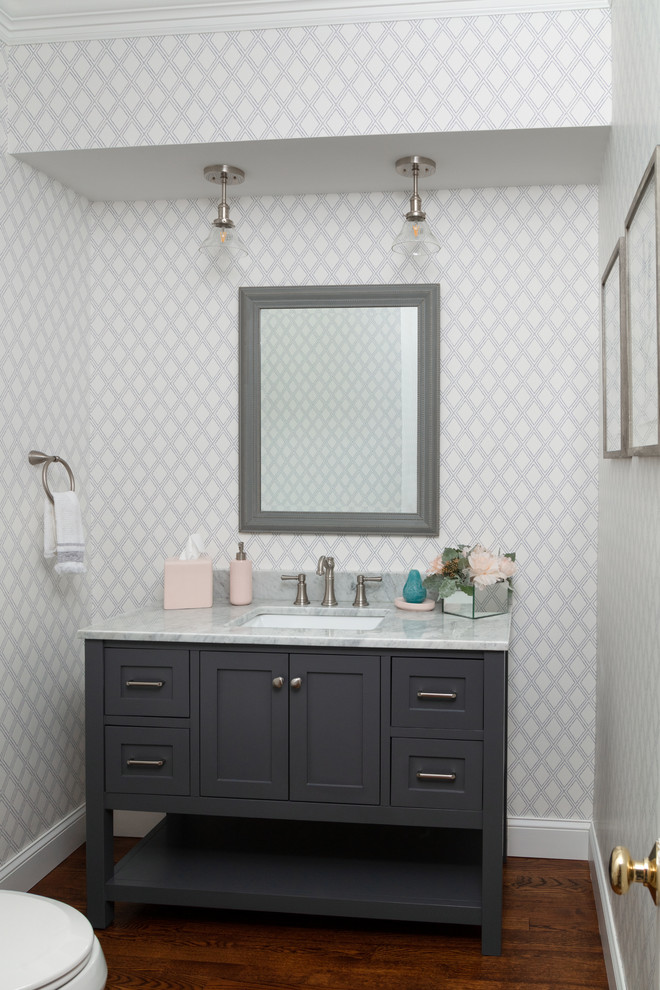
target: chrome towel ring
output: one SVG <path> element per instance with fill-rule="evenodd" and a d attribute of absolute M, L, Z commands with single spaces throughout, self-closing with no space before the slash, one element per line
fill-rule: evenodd
<path fill-rule="evenodd" d="M 42 477 L 42 481 L 45 492 L 50 501 L 54 502 L 53 496 L 48 485 L 47 475 L 50 464 L 55 462 L 59 463 L 64 467 L 68 474 L 71 488 L 71 491 L 75 491 L 75 481 L 73 473 L 67 462 L 57 455 L 48 455 L 40 451 L 32 450 L 28 454 L 29 463 L 34 466 L 43 464 Z"/>

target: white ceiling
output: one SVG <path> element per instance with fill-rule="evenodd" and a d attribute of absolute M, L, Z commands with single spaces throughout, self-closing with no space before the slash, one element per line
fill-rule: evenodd
<path fill-rule="evenodd" d="M 10 44 L 102 38 L 236 30 L 305 25 L 454 16 L 542 9 L 571 9 L 609 6 L 609 0 L 212 0 L 64 0 L 0 0 L 0 40 Z"/>
<path fill-rule="evenodd" d="M 246 171 L 245 184 L 231 189 L 229 196 L 401 190 L 411 190 L 411 181 L 395 173 L 394 164 L 398 158 L 414 154 L 432 158 L 438 163 L 435 175 L 420 181 L 420 190 L 504 186 L 597 183 L 609 127 L 595 127 L 305 139 L 96 150 L 26 153 L 15 156 L 92 200 L 135 200 L 217 198 L 220 193 L 203 178 L 203 167 L 214 164 L 231 164 Z"/>

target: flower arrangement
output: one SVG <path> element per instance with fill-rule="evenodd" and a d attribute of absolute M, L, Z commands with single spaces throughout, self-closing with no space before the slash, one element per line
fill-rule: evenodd
<path fill-rule="evenodd" d="M 507 582 L 507 589 L 512 588 L 512 578 L 516 570 L 515 553 L 496 554 L 479 544 L 471 546 L 462 544 L 457 548 L 446 548 L 429 565 L 423 585 L 439 599 L 447 598 L 459 591 L 474 597 L 475 587 L 480 590 L 500 582 Z"/>

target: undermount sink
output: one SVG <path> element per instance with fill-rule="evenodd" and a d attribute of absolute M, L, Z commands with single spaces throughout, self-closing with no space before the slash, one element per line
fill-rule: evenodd
<path fill-rule="evenodd" d="M 262 610 L 235 623 L 243 628 L 260 629 L 311 629 L 357 631 L 368 631 L 377 628 L 382 622 L 386 612 L 373 612 L 369 614 L 363 615 L 353 611 L 349 613 L 335 613 L 321 614 L 302 611 L 295 613 L 273 610 Z"/>

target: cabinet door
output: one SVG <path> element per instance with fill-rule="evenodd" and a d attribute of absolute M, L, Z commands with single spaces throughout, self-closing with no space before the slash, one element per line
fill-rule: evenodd
<path fill-rule="evenodd" d="M 380 732 L 380 665 L 376 657 L 299 654 L 290 656 L 290 799 L 299 801 L 368 804 L 379 804 Z"/>
<path fill-rule="evenodd" d="M 200 759 L 201 793 L 207 796 L 284 799 L 288 797 L 288 691 L 287 656 L 282 654 L 217 652 L 205 651 L 200 654 Z"/>

